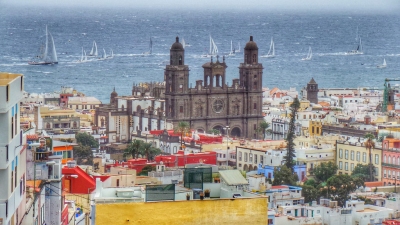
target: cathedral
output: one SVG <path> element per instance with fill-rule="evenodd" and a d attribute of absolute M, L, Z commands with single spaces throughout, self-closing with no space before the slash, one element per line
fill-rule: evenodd
<path fill-rule="evenodd" d="M 235 137 L 258 138 L 257 132 L 258 124 L 263 120 L 262 111 L 262 82 L 263 68 L 261 63 L 259 63 L 258 47 L 251 35 L 244 49 L 244 60 L 239 67 L 239 78 L 232 81 L 232 85 L 228 86 L 226 80 L 226 69 L 227 67 L 224 56 L 221 62 L 218 56 L 203 65 L 204 71 L 204 79 L 196 81 L 195 87 L 189 87 L 189 66 L 185 64 L 185 50 L 177 37 L 170 50 L 170 63 L 166 66 L 164 75 L 165 87 L 165 108 L 167 121 L 175 125 L 182 121 L 187 121 L 192 129 L 206 132 L 213 129 L 218 130 L 225 135 L 225 129 L 228 125 L 229 136 Z"/>
<path fill-rule="evenodd" d="M 129 142 L 134 134 L 141 133 L 147 134 L 152 130 L 171 129 L 181 121 L 187 121 L 192 129 L 201 132 L 207 132 L 212 129 L 219 130 L 223 135 L 228 131 L 230 137 L 245 138 L 259 138 L 262 132 L 257 132 L 258 126 L 263 120 L 262 111 L 262 79 L 263 69 L 262 64 L 258 62 L 258 48 L 251 35 L 244 49 L 244 60 L 239 67 L 239 78 L 232 81 L 232 85 L 228 86 L 226 80 L 226 71 L 227 67 L 224 56 L 221 60 L 218 56 L 203 65 L 204 71 L 204 79 L 196 81 L 195 87 L 189 87 L 189 66 L 185 64 L 185 51 L 177 36 L 170 49 L 170 64 L 166 65 L 163 83 L 152 82 L 132 85 L 132 96 L 119 96 L 114 89 L 110 96 L 110 104 L 102 105 L 96 109 L 95 125 L 104 129 L 109 143 Z"/>

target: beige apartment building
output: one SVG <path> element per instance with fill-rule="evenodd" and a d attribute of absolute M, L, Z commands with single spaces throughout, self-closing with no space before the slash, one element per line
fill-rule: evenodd
<path fill-rule="evenodd" d="M 346 174 L 351 175 L 352 172 L 357 164 L 369 165 L 369 149 L 365 148 L 364 143 L 356 142 L 358 143 L 351 143 L 343 141 L 337 141 L 336 154 L 336 163 L 338 167 L 338 174 Z M 381 179 L 381 171 L 382 165 L 381 161 L 382 153 L 382 149 L 377 147 L 371 150 L 372 158 L 372 163 L 375 168 L 375 180 L 380 181 Z"/>

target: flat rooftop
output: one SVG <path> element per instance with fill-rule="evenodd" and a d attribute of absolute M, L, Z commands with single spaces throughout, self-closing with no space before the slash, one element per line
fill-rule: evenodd
<path fill-rule="evenodd" d="M 21 74 L 15 74 L 4 72 L 0 72 L 0 86 L 5 86 L 9 84 L 14 80 L 21 76 L 24 76 Z"/>

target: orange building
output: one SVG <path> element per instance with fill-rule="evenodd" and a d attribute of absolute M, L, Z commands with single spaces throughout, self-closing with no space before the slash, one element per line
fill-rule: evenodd
<path fill-rule="evenodd" d="M 73 147 L 77 145 L 78 144 L 65 142 L 57 141 L 53 140 L 53 144 L 52 142 L 53 148 L 53 155 L 62 155 L 62 164 L 66 164 L 68 161 L 73 160 Z"/>
<path fill-rule="evenodd" d="M 382 180 L 384 185 L 394 185 L 396 182 L 398 186 L 399 184 L 400 186 L 400 140 L 398 139 L 390 138 L 386 138 L 382 143 Z"/>

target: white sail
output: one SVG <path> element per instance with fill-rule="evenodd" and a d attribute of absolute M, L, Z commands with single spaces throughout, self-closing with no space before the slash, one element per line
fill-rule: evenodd
<path fill-rule="evenodd" d="M 33 65 L 40 65 L 53 64 L 57 64 L 58 62 L 57 55 L 55 47 L 55 45 L 53 37 L 50 32 L 49 33 L 46 25 L 46 30 L 45 41 L 44 45 L 42 45 L 39 56 L 38 54 L 33 61 L 28 62 L 28 64 Z"/>
<path fill-rule="evenodd" d="M 231 39 L 231 47 L 230 51 L 229 56 L 234 56 L 235 54 L 235 49 L 233 47 L 233 43 Z"/>
<path fill-rule="evenodd" d="M 240 53 L 241 52 L 240 43 L 239 41 L 238 43 L 238 47 L 235 52 Z"/>
<path fill-rule="evenodd" d="M 379 65 L 376 67 L 381 68 L 385 68 L 387 65 L 385 58 L 382 65 Z"/>
<path fill-rule="evenodd" d="M 80 62 L 83 62 L 84 60 L 84 51 L 82 46 L 82 52 Z"/>
<path fill-rule="evenodd" d="M 363 49 L 361 37 L 359 35 L 358 40 L 359 38 L 359 43 L 356 49 L 349 51 L 344 54 L 348 55 L 358 55 L 363 54 Z"/>
<path fill-rule="evenodd" d="M 48 33 L 47 24 L 46 27 L 46 34 L 45 39 L 46 37 L 45 43 L 45 47 L 43 56 L 43 60 L 45 61 L 47 60 L 48 50 Z"/>
<path fill-rule="evenodd" d="M 271 41 L 269 50 L 267 54 L 265 55 L 263 55 L 260 57 L 271 58 L 275 57 L 275 52 L 273 38 L 271 38 Z"/>
<path fill-rule="evenodd" d="M 95 41 L 93 41 L 92 49 L 91 50 L 89 55 L 92 56 L 98 56 L 98 52 L 97 45 Z"/>
<path fill-rule="evenodd" d="M 103 53 L 102 57 L 103 59 L 107 58 L 106 52 L 104 48 L 103 49 Z"/>
<path fill-rule="evenodd" d="M 181 43 L 184 49 L 186 46 L 185 41 L 183 37 L 182 39 L 182 42 Z"/>
<path fill-rule="evenodd" d="M 210 46 L 209 55 L 213 54 L 212 53 L 212 43 L 213 41 L 211 35 L 210 36 Z"/>
<path fill-rule="evenodd" d="M 204 55 L 202 55 L 202 57 L 206 57 L 215 56 L 218 54 L 218 48 L 211 36 L 210 34 L 210 48 L 208 54 Z"/>
<path fill-rule="evenodd" d="M 309 49 L 309 50 L 306 57 L 304 58 L 301 59 L 303 60 L 311 60 L 312 58 L 312 50 L 310 46 Z"/>

